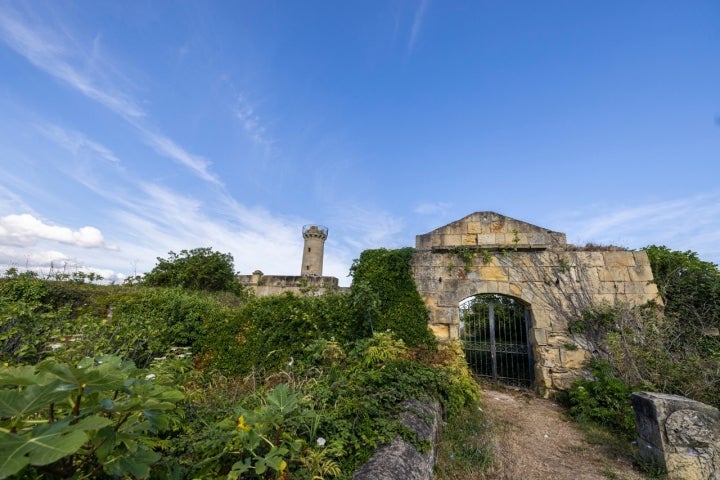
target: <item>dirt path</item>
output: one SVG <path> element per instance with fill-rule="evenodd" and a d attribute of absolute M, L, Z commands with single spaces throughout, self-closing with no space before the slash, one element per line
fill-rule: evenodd
<path fill-rule="evenodd" d="M 483 389 L 482 407 L 495 426 L 497 447 L 494 456 L 494 462 L 484 478 L 492 480 L 603 480 L 612 479 L 637 480 L 647 478 L 634 469 L 629 459 L 612 451 L 607 445 L 589 443 L 575 424 L 563 415 L 563 408 L 551 401 L 540 398 L 528 392 L 511 390 L 495 390 L 485 385 Z"/>

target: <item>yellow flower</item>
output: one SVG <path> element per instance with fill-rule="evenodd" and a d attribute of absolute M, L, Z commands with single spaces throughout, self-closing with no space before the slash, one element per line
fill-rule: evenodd
<path fill-rule="evenodd" d="M 281 473 L 283 473 L 286 468 L 287 468 L 287 464 L 285 460 L 281 460 L 279 471 Z"/>
<path fill-rule="evenodd" d="M 245 422 L 244 416 L 240 416 L 237 421 L 237 428 L 242 430 L 245 431 L 249 431 L 251 428 Z"/>

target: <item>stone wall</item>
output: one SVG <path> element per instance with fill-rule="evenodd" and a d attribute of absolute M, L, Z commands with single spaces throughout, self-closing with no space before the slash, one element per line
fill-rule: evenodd
<path fill-rule="evenodd" d="M 532 325 L 529 335 L 535 363 L 535 386 L 542 392 L 567 389 L 572 381 L 582 375 L 582 364 L 591 356 L 582 339 L 568 333 L 568 320 L 576 318 L 584 308 L 596 304 L 621 302 L 636 305 L 659 299 L 646 252 L 615 249 L 581 249 L 567 244 L 565 234 L 552 231 L 491 212 L 476 212 L 464 218 L 416 238 L 416 254 L 413 260 L 413 272 L 418 289 L 430 312 L 430 327 L 440 340 L 459 338 L 459 302 L 476 294 L 501 294 L 519 299 L 530 308 Z"/>
<path fill-rule="evenodd" d="M 257 270 L 251 275 L 241 275 L 236 277 L 239 283 L 245 287 L 250 289 L 256 296 L 261 297 L 274 295 L 278 295 L 288 292 L 298 295 L 306 294 L 319 295 L 332 292 L 343 292 L 349 289 L 338 286 L 339 282 L 337 278 L 324 276 L 294 276 L 264 275 L 261 271 Z"/>
<path fill-rule="evenodd" d="M 640 456 L 646 463 L 666 469 L 668 478 L 672 480 L 720 480 L 720 412 L 717 408 L 680 396 L 647 392 L 633 393 L 632 399 Z"/>

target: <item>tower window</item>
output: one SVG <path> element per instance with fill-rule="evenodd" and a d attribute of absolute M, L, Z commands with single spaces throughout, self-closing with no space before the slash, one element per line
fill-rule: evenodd
<path fill-rule="evenodd" d="M 308 247 L 308 252 L 311 252 L 311 247 Z"/>

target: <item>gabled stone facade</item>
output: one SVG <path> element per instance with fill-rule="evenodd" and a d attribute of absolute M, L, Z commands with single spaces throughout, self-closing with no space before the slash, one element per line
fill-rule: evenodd
<path fill-rule="evenodd" d="M 531 312 L 530 342 L 534 359 L 535 387 L 542 392 L 567 389 L 572 381 L 581 375 L 583 363 L 590 357 L 581 340 L 568 332 L 568 320 L 577 316 L 585 308 L 592 305 L 620 302 L 636 305 L 659 299 L 647 255 L 641 251 L 628 251 L 616 248 L 580 248 L 567 244 L 565 234 L 553 231 L 492 212 L 477 212 L 416 238 L 416 254 L 413 260 L 413 272 L 418 289 L 430 312 L 430 327 L 440 340 L 459 338 L 459 302 L 476 294 L 498 294 L 513 297 L 527 305 Z"/>

